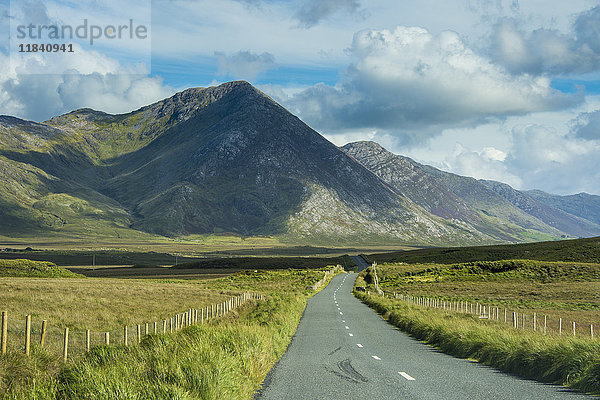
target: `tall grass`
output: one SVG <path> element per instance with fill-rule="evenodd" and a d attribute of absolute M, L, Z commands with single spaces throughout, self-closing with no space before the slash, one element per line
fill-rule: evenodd
<path fill-rule="evenodd" d="M 483 324 L 476 316 L 441 312 L 437 310 L 419 308 L 394 299 L 388 299 L 355 291 L 355 296 L 384 316 L 389 322 L 418 339 L 454 356 L 476 360 L 504 371 L 516 374 L 543 382 L 559 384 L 589 393 L 600 394 L 600 342 L 587 339 L 517 331 L 492 321 Z"/>
<path fill-rule="evenodd" d="M 137 346 L 97 346 L 74 362 L 64 364 L 43 349 L 33 346 L 30 359 L 15 351 L 0 359 L 0 399 L 246 399 L 251 398 L 270 369 L 285 351 L 297 327 L 307 300 L 315 291 L 307 289 L 323 277 L 323 271 L 304 270 L 242 272 L 213 282 L 214 291 L 235 290 L 240 287 L 269 288 L 267 299 L 257 302 L 251 301 L 220 318 L 205 324 L 192 326 L 172 334 L 149 335 Z"/>
<path fill-rule="evenodd" d="M 247 305 L 234 312 L 227 317 L 205 325 L 191 326 L 175 334 L 151 335 L 144 339 L 139 346 L 97 346 L 78 362 L 64 366 L 56 376 L 50 378 L 33 374 L 26 383 L 15 379 L 14 384 L 7 387 L 3 398 L 12 399 L 32 398 L 43 399 L 248 399 L 259 386 L 268 371 L 285 350 L 295 330 L 305 305 L 306 297 L 302 295 L 274 295 L 266 301 Z M 28 368 L 26 359 L 19 363 L 11 363 L 18 368 Z"/>

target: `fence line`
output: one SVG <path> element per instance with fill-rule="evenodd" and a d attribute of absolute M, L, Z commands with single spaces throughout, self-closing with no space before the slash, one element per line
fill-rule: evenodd
<path fill-rule="evenodd" d="M 569 336 L 584 336 L 594 339 L 594 324 L 583 325 L 571 320 L 571 330 L 568 325 L 565 326 L 561 317 L 557 318 L 556 325 L 551 326 L 550 319 L 547 315 L 543 315 L 543 326 L 540 322 L 540 317 L 536 312 L 530 313 L 509 310 L 508 308 L 475 302 L 443 300 L 439 298 L 420 296 L 414 296 L 394 293 L 383 293 L 384 296 L 391 297 L 418 306 L 428 308 L 438 309 L 443 311 L 474 315 L 483 320 L 490 320 L 512 325 L 512 329 L 529 330 L 545 335 L 550 333 L 553 334 Z"/>
<path fill-rule="evenodd" d="M 39 347 L 46 348 L 53 346 L 53 350 L 62 354 L 62 359 L 66 362 L 75 352 L 88 352 L 93 344 L 116 345 L 132 345 L 131 335 L 135 335 L 135 343 L 141 343 L 143 336 L 159 333 L 158 326 L 163 327 L 159 332 L 164 334 L 175 332 L 192 325 L 205 323 L 212 319 L 220 317 L 251 300 L 264 300 L 264 294 L 245 292 L 240 295 L 232 297 L 222 303 L 212 304 L 199 309 L 190 308 L 185 311 L 158 321 L 135 325 L 133 333 L 129 330 L 129 326 L 125 325 L 122 329 L 102 332 L 96 332 L 88 330 L 82 331 L 71 331 L 66 326 L 62 332 L 58 327 L 50 329 L 47 320 L 42 320 L 40 325 L 34 326 L 30 315 L 25 316 L 25 339 L 18 334 L 24 332 L 14 324 L 9 330 L 9 318 L 8 311 L 2 311 L 0 338 L 0 351 L 2 355 L 6 354 L 10 347 L 10 351 L 24 351 L 25 355 L 30 356 L 31 342 L 32 335 L 39 335 Z"/>
<path fill-rule="evenodd" d="M 324 277 L 320 280 L 310 287 L 310 289 L 314 290 L 318 290 L 319 289 L 324 285 L 326 284 L 329 278 L 343 271 L 343 270 L 342 266 L 338 264 L 333 268 L 329 270 L 325 271 Z"/>

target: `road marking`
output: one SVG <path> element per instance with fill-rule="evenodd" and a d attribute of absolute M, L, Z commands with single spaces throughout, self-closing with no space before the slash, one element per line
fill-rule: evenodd
<path fill-rule="evenodd" d="M 376 360 L 381 360 L 378 356 L 374 355 L 370 356 Z"/>
<path fill-rule="evenodd" d="M 405 378 L 406 380 L 413 381 L 416 379 L 414 378 L 405 372 L 398 372 L 401 376 Z"/>
<path fill-rule="evenodd" d="M 351 333 L 349 333 L 349 336 L 351 337 L 355 336 Z"/>
<path fill-rule="evenodd" d="M 342 323 L 345 323 L 347 321 L 343 320 L 342 319 Z"/>
<path fill-rule="evenodd" d="M 363 345 L 359 343 L 359 344 L 356 345 L 360 348 L 363 348 Z"/>
<path fill-rule="evenodd" d="M 342 311 L 341 313 L 340 311 L 340 315 L 343 315 Z"/>
<path fill-rule="evenodd" d="M 349 326 L 345 326 L 345 329 L 349 329 Z"/>

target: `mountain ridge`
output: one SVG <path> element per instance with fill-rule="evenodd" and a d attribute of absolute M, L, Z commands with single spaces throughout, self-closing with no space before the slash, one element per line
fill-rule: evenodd
<path fill-rule="evenodd" d="M 201 233 L 229 232 L 245 235 L 276 235 L 295 241 L 333 242 L 392 241 L 433 245 L 448 244 L 474 244 L 559 238 L 562 233 L 514 207 L 510 211 L 529 224 L 513 224 L 498 210 L 494 216 L 486 215 L 441 183 L 441 177 L 427 181 L 451 203 L 453 208 L 438 207 L 423 196 L 408 195 L 343 149 L 338 148 L 266 95 L 246 82 L 239 81 L 206 88 L 192 88 L 128 113 L 114 115 L 84 108 L 37 123 L 0 115 L 0 206 L 0 220 L 7 222 L 0 234 L 51 232 L 66 234 L 105 235 L 118 237 L 137 234 L 176 236 Z M 408 163 L 426 176 L 444 173 Z M 478 190 L 494 193 L 480 182 Z M 496 194 L 498 201 L 508 206 L 509 202 Z"/>
<path fill-rule="evenodd" d="M 600 235 L 600 225 L 540 202 L 523 192 L 518 191 L 505 184 L 499 182 L 479 180 L 442 171 L 430 166 L 418 163 L 410 158 L 393 154 L 375 142 L 361 141 L 345 145 L 341 148 L 355 158 L 389 184 L 394 187 L 399 194 L 406 196 L 436 215 L 446 218 L 457 219 L 473 226 L 478 230 L 502 238 L 504 233 L 497 223 L 490 223 L 490 218 L 499 218 L 513 223 L 511 231 L 533 229 L 549 234 L 573 237 Z"/>

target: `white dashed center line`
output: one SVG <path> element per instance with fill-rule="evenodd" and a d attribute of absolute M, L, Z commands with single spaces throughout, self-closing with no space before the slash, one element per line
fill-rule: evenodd
<path fill-rule="evenodd" d="M 414 378 L 405 372 L 398 372 L 401 376 L 405 378 L 406 380 L 413 381 L 416 379 Z"/>
<path fill-rule="evenodd" d="M 341 313 L 340 311 L 340 315 L 343 315 L 342 311 Z"/>
<path fill-rule="evenodd" d="M 378 356 L 374 355 L 370 356 L 376 360 L 381 360 Z"/>
<path fill-rule="evenodd" d="M 349 326 L 345 326 L 345 329 L 349 329 Z"/>
<path fill-rule="evenodd" d="M 355 336 L 351 333 L 349 333 L 349 336 L 351 337 Z"/>
<path fill-rule="evenodd" d="M 359 344 L 356 345 L 360 348 L 363 348 L 363 345 L 359 343 Z"/>

